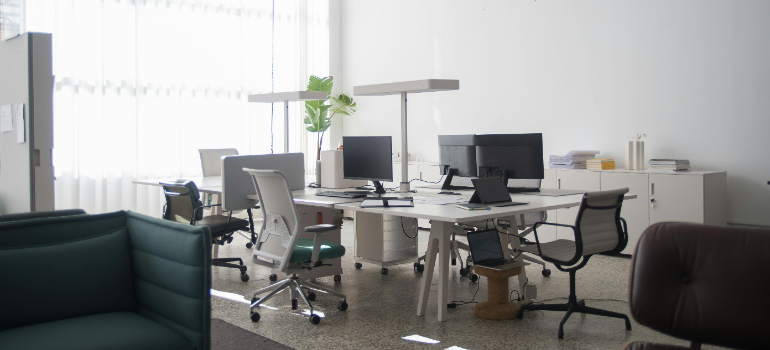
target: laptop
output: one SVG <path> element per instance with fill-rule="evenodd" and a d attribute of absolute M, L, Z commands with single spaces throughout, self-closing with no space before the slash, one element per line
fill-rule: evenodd
<path fill-rule="evenodd" d="M 529 204 L 526 202 L 513 202 L 511 198 L 506 185 L 501 178 L 495 177 L 488 177 L 484 178 L 479 178 L 471 180 L 476 190 L 469 203 L 482 203 L 487 206 L 500 207 Z"/>
<path fill-rule="evenodd" d="M 468 232 L 467 237 L 474 265 L 480 266 L 494 270 L 505 270 L 530 265 L 522 261 L 516 261 L 512 259 L 508 259 L 504 258 L 503 252 L 499 236 L 496 229 Z"/>

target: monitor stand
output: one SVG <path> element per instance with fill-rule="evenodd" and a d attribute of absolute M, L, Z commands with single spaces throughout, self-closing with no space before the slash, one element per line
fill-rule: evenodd
<path fill-rule="evenodd" d="M 451 184 L 453 177 L 456 173 L 456 169 L 450 168 L 447 171 L 446 177 L 442 185 L 441 189 L 444 190 L 455 190 L 470 189 L 474 189 L 473 187 L 461 186 L 452 186 Z"/>
<path fill-rule="evenodd" d="M 375 193 L 379 196 L 381 196 L 386 193 L 386 191 L 382 185 L 383 184 L 379 181 L 371 180 L 375 188 L 374 194 Z"/>

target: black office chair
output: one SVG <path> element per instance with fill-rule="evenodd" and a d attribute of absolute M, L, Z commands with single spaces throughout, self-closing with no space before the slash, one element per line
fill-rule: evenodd
<path fill-rule="evenodd" d="M 187 222 L 192 225 L 207 225 L 211 231 L 212 243 L 222 245 L 232 242 L 234 233 L 250 226 L 247 220 L 232 217 L 232 213 L 225 215 L 213 215 L 203 216 L 203 209 L 221 205 L 222 204 L 208 205 L 203 205 L 196 185 L 191 180 L 173 183 L 162 183 L 166 200 L 163 213 L 163 218 L 170 221 Z M 212 258 L 213 266 L 236 268 L 240 270 L 241 279 L 244 283 L 249 280 L 249 276 L 246 272 L 247 268 L 241 258 Z M 237 265 L 232 262 L 238 261 Z"/>
<path fill-rule="evenodd" d="M 626 222 L 620 215 L 624 194 L 628 192 L 628 187 L 623 189 L 585 193 L 581 202 L 574 226 L 543 222 L 539 222 L 534 225 L 533 230 L 536 240 L 535 244 L 519 248 L 522 251 L 540 256 L 543 260 L 553 263 L 558 269 L 569 273 L 570 292 L 567 304 L 547 305 L 543 304 L 537 305 L 533 304 L 523 305 L 519 311 L 518 318 L 522 319 L 524 310 L 566 311 L 565 315 L 560 323 L 558 331 L 558 339 L 564 339 L 563 326 L 573 312 L 620 318 L 625 319 L 626 330 L 631 330 L 631 324 L 627 315 L 603 310 L 585 306 L 585 301 L 576 299 L 575 277 L 576 271 L 584 267 L 592 255 L 598 253 L 605 253 L 609 255 L 619 254 L 626 246 L 628 239 Z M 574 241 L 559 239 L 551 242 L 541 243 L 537 234 L 537 228 L 542 225 L 550 225 L 568 227 L 574 231 Z"/>

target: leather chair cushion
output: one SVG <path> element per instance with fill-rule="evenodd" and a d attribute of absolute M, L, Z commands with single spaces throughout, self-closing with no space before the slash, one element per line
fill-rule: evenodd
<path fill-rule="evenodd" d="M 634 341 L 626 344 L 623 348 L 623 350 L 689 350 L 689 347 L 682 347 L 673 345 L 661 344 L 646 342 L 638 341 Z"/>
<path fill-rule="evenodd" d="M 220 236 L 238 229 L 249 227 L 249 222 L 243 219 L 232 217 L 228 226 L 228 216 L 224 215 L 211 215 L 209 216 L 205 216 L 200 220 L 198 221 L 197 225 L 204 225 L 210 228 L 212 237 Z"/>
<path fill-rule="evenodd" d="M 314 239 L 297 239 L 292 254 L 290 258 L 290 262 L 302 262 L 311 261 Z M 345 253 L 345 247 L 339 244 L 323 241 L 322 242 L 318 260 L 327 260 L 342 257 Z"/>
<path fill-rule="evenodd" d="M 152 350 L 190 350 L 195 348 L 192 343 L 180 334 L 168 327 L 132 312 L 112 312 L 38 324 L 4 331 L 0 332 L 0 343 L 4 350 L 34 350 L 38 349 L 79 350 L 95 350 L 100 349 L 127 350 L 131 349 Z"/>
<path fill-rule="evenodd" d="M 770 334 L 767 330 L 767 312 L 770 308 L 770 280 L 767 276 L 770 268 L 770 229 L 713 226 L 684 223 L 659 223 L 651 226 L 641 236 L 635 251 L 629 283 L 629 305 L 633 316 L 639 323 L 666 334 L 696 342 L 742 348 L 770 348 Z"/>

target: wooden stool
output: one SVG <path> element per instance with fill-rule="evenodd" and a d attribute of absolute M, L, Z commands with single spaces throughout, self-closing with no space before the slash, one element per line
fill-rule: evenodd
<path fill-rule="evenodd" d="M 486 268 L 479 266 L 474 266 L 475 272 L 480 275 L 488 277 L 488 300 L 475 305 L 474 312 L 477 317 L 488 319 L 503 320 L 516 318 L 520 307 L 519 302 L 511 302 L 509 298 L 508 278 L 521 274 L 521 267 L 499 271 Z"/>

